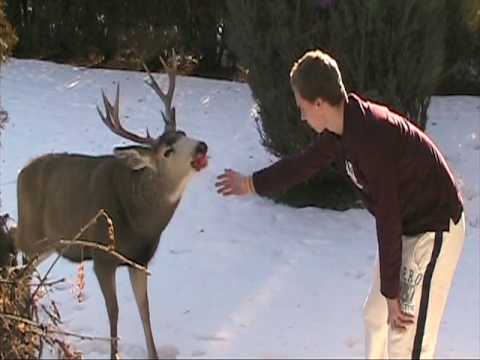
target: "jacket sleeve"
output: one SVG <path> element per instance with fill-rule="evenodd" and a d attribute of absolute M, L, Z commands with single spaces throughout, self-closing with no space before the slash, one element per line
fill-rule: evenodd
<path fill-rule="evenodd" d="M 328 165 L 332 162 L 335 156 L 335 150 L 338 140 L 334 134 L 324 132 L 318 136 L 314 142 L 306 149 L 301 153 L 281 159 L 270 166 L 253 173 L 252 177 L 254 188 L 258 195 L 265 196 L 277 192 L 285 190 L 296 184 L 301 183 L 324 169 Z"/>
<path fill-rule="evenodd" d="M 377 238 L 379 253 L 381 293 L 387 298 L 393 299 L 399 297 L 400 279 L 400 274 L 402 258 L 402 222 L 398 187 L 397 166 L 394 155 L 394 148 L 384 143 L 386 151 L 376 151 L 375 154 L 370 153 L 367 170 L 367 176 L 369 179 L 369 186 L 374 204 L 374 210 L 376 221 Z"/>

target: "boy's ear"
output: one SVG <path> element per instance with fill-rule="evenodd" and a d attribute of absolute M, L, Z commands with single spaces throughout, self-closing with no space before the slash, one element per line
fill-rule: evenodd
<path fill-rule="evenodd" d="M 118 147 L 114 148 L 114 155 L 118 158 L 125 162 L 131 169 L 136 170 L 140 170 L 146 167 L 148 167 L 156 171 L 157 170 L 151 155 L 151 149 L 139 146 L 126 146 L 124 147 Z"/>

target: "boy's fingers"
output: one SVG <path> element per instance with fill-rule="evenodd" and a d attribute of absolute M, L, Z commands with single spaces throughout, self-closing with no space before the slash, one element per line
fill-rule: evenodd
<path fill-rule="evenodd" d="M 225 168 L 223 174 L 218 175 L 216 179 L 215 186 L 219 194 L 226 196 L 233 195 L 242 193 L 237 189 L 239 180 L 238 175 L 233 169 Z"/>
<path fill-rule="evenodd" d="M 408 321 L 401 319 L 399 319 L 397 323 L 400 325 L 405 326 L 411 325 L 413 322 L 409 320 Z"/>
<path fill-rule="evenodd" d="M 400 331 L 403 332 L 406 330 L 406 326 L 398 319 L 391 321 L 391 327 Z"/>
<path fill-rule="evenodd" d="M 235 178 L 235 174 L 232 172 L 225 172 L 225 173 L 218 175 L 217 178 L 219 180 L 227 179 L 231 180 Z"/>
<path fill-rule="evenodd" d="M 215 185 L 216 187 L 221 186 L 229 185 L 231 183 L 227 180 L 229 179 L 226 179 L 219 181 L 215 183 Z"/>
<path fill-rule="evenodd" d="M 403 316 L 407 318 L 414 319 L 415 317 L 414 315 L 407 313 L 406 313 L 402 311 L 401 315 L 402 313 L 402 317 Z"/>
<path fill-rule="evenodd" d="M 222 193 L 222 194 L 227 191 L 231 190 L 230 187 L 224 186 L 222 186 L 218 188 L 217 191 L 218 193 Z"/>
<path fill-rule="evenodd" d="M 412 315 L 406 314 L 401 314 L 399 317 L 399 318 L 401 322 L 406 324 L 410 324 L 414 323 L 414 317 Z"/>
<path fill-rule="evenodd" d="M 414 323 L 414 321 L 412 318 L 408 317 L 403 314 L 399 314 L 396 318 L 394 322 L 397 326 L 397 327 L 404 328 Z"/>
<path fill-rule="evenodd" d="M 233 190 L 230 188 L 223 187 L 225 188 L 221 188 L 217 190 L 217 193 L 222 194 L 220 195 L 226 196 L 234 194 Z"/>
<path fill-rule="evenodd" d="M 411 320 L 415 318 L 414 315 L 401 311 L 399 315 L 402 319 Z"/>
<path fill-rule="evenodd" d="M 228 178 L 228 175 L 224 173 L 225 174 L 221 174 L 217 176 L 217 180 L 222 180 Z"/>

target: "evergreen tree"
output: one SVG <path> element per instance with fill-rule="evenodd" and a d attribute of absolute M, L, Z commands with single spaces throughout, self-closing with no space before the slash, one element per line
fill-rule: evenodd
<path fill-rule="evenodd" d="M 268 151 L 278 157 L 288 156 L 299 151 L 312 141 L 314 133 L 301 121 L 289 83 L 289 72 L 294 61 L 304 53 L 306 49 L 317 47 L 328 39 L 326 10 L 321 7 L 314 11 L 314 1 L 276 0 L 259 1 L 251 0 L 228 0 L 227 4 L 229 14 L 226 25 L 229 30 L 228 44 L 238 57 L 241 65 L 248 69 L 248 80 L 253 96 L 257 103 L 257 125 L 262 142 Z M 296 206 L 316 206 L 343 209 L 349 208 L 356 202 L 356 198 L 347 182 L 331 169 L 319 177 L 313 178 L 306 184 L 301 184 L 281 194 L 274 195 L 274 199 Z"/>
<path fill-rule="evenodd" d="M 386 103 L 392 108 L 406 115 L 424 129 L 427 122 L 427 110 L 433 93 L 442 70 L 444 55 L 444 23 L 443 16 L 444 2 L 440 0 L 406 0 L 402 1 L 390 0 L 361 0 L 357 1 L 338 1 L 330 21 L 331 37 L 330 41 L 331 47 L 342 67 L 346 83 L 348 89 L 362 93 L 377 101 Z"/>
<path fill-rule="evenodd" d="M 0 63 L 4 63 L 11 54 L 14 48 L 18 41 L 18 38 L 5 13 L 5 0 L 0 0 Z"/>
<path fill-rule="evenodd" d="M 18 40 L 16 35 L 10 23 L 7 18 L 4 10 L 5 6 L 4 0 L 0 0 L 0 69 L 2 64 L 6 62 Z M 8 118 L 8 114 L 2 106 L 0 97 L 0 135 L 6 124 Z M 0 196 L 0 210 L 2 205 L 1 198 L 1 193 Z M 2 222 L 3 218 L 0 218 L 0 226 L 2 226 Z M 3 227 L 0 230 L 0 236 L 2 236 Z M 0 77 L 1 79 L 1 72 Z M 1 148 L 1 141 L 0 146 Z M 0 173 L 1 175 L 1 168 Z"/>
<path fill-rule="evenodd" d="M 144 0 L 140 1 L 118 0 L 100 1 L 87 0 L 8 0 L 7 11 L 22 41 L 16 51 L 16 55 L 20 57 L 49 59 L 61 62 L 99 64 L 110 67 L 142 69 L 141 62 L 146 60 L 154 70 L 161 67 L 157 56 L 173 49 L 180 55 L 194 56 L 204 68 L 211 70 L 220 65 L 221 38 L 218 30 L 225 11 L 224 0 L 206 0 L 202 1 L 182 0 Z"/>
<path fill-rule="evenodd" d="M 447 24 L 447 29 L 445 40 L 446 46 L 446 50 L 445 66 L 437 92 L 441 94 L 447 94 L 480 95 L 480 0 L 446 0 L 445 16 Z"/>

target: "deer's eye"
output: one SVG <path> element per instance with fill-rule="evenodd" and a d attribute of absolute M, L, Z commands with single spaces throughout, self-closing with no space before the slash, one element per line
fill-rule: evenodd
<path fill-rule="evenodd" d="M 173 155 L 174 149 L 172 148 L 167 149 L 164 153 L 164 156 L 167 157 L 169 157 L 172 153 Z"/>

